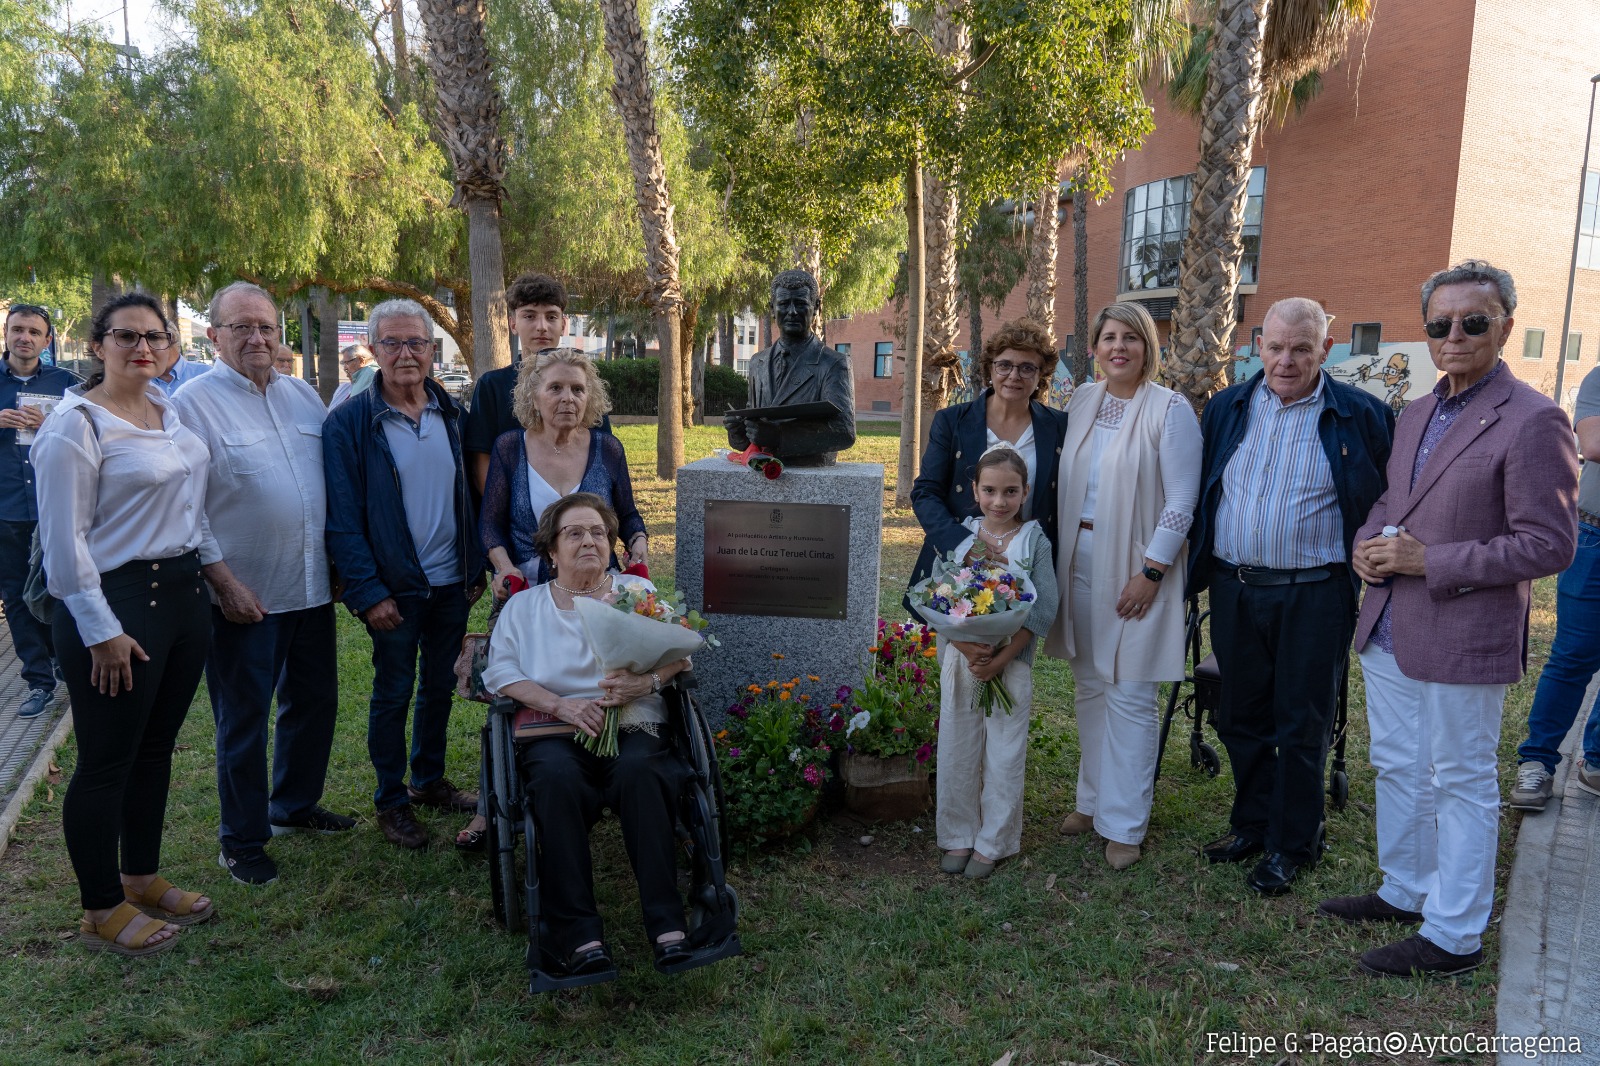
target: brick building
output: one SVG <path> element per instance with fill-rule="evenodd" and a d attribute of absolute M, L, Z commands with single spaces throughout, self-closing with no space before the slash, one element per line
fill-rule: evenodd
<path fill-rule="evenodd" d="M 1301 114 L 1257 137 L 1237 344 L 1244 355 L 1269 304 L 1290 294 L 1317 298 L 1334 317 L 1331 370 L 1395 400 L 1420 394 L 1436 379 L 1422 336 L 1418 286 L 1432 272 L 1469 257 L 1485 258 L 1513 272 L 1520 303 L 1504 354 L 1513 372 L 1549 395 L 1554 388 L 1592 77 L 1600 68 L 1600 3 L 1595 0 L 1395 0 L 1380 6 L 1369 36 L 1354 38 L 1346 61 L 1324 74 L 1322 91 Z M 1151 89 L 1156 128 L 1141 149 L 1117 162 L 1112 196 L 1088 210 L 1089 316 L 1112 300 L 1144 300 L 1166 334 L 1187 210 L 1187 181 L 1197 158 L 1198 126 L 1168 106 L 1162 89 Z M 1583 376 L 1600 364 L 1600 151 L 1599 134 L 1589 160 L 1569 352 L 1562 390 L 1568 407 Z M 852 354 L 861 410 L 899 411 L 904 353 L 893 351 L 893 321 L 888 309 L 828 325 L 828 340 Z M 1071 220 L 1063 224 L 1056 313 L 1057 339 L 1065 346 L 1073 321 Z M 999 313 L 984 309 L 986 330 L 1023 313 L 1026 295 L 1019 286 Z M 967 347 L 965 310 L 957 348 Z"/>

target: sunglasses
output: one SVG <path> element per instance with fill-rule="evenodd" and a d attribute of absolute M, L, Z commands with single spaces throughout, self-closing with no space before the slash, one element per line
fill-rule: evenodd
<path fill-rule="evenodd" d="M 1463 316 L 1460 320 L 1444 318 L 1424 322 L 1425 334 L 1431 339 L 1444 339 L 1449 335 L 1455 322 L 1459 320 L 1463 333 L 1469 336 L 1481 336 L 1487 332 L 1492 322 L 1504 320 L 1507 316 L 1488 316 L 1480 313 Z"/>

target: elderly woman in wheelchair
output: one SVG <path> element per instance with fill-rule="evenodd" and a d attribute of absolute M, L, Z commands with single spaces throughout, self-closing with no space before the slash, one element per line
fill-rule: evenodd
<path fill-rule="evenodd" d="M 497 796 L 496 872 L 510 870 L 516 821 L 521 818 L 529 837 L 527 903 L 530 919 L 530 966 L 537 991 L 542 977 L 556 979 L 552 987 L 603 980 L 615 975 L 594 896 L 588 833 L 605 806 L 615 812 L 638 885 L 645 928 L 653 947 L 657 969 L 667 972 L 712 960 L 688 942 L 683 902 L 676 884 L 677 827 L 696 764 L 686 758 L 662 691 L 691 666 L 687 658 L 664 664 L 651 673 L 604 672 L 573 605 L 579 597 L 602 598 L 614 589 L 649 582 L 606 569 L 619 526 L 614 513 L 593 494 L 573 493 L 552 504 L 541 518 L 534 547 L 555 568 L 553 580 L 510 597 L 493 632 L 482 683 L 545 722 L 542 738 L 504 748 L 521 780 L 502 787 L 514 796 Z M 599 756 L 577 742 L 576 733 L 598 737 L 608 708 L 618 708 L 617 755 Z M 721 898 L 720 846 L 712 844 L 717 894 Z M 485 755 L 491 793 L 498 778 Z M 511 818 L 510 809 L 520 803 L 526 810 Z M 493 714 L 486 736 L 498 727 Z M 703 727 L 691 704 L 687 711 Z M 541 925 L 548 939 L 539 944 Z"/>

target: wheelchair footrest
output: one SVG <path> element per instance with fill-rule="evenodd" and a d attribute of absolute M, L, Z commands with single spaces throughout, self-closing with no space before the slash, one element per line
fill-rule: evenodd
<path fill-rule="evenodd" d="M 618 979 L 619 971 L 613 967 L 607 970 L 589 974 L 569 976 L 553 976 L 539 969 L 530 970 L 530 993 L 537 994 L 605 983 Z"/>
<path fill-rule="evenodd" d="M 742 948 L 737 936 L 731 934 L 720 941 L 692 951 L 686 956 L 669 965 L 655 964 L 656 970 L 665 975 L 676 975 L 729 958 L 742 955 Z"/>

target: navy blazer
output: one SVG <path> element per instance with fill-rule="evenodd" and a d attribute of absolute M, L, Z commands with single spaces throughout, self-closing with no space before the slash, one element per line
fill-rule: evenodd
<path fill-rule="evenodd" d="M 986 390 L 977 399 L 940 410 L 934 415 L 928 446 L 911 494 L 913 508 L 926 537 L 909 583 L 913 585 L 930 574 L 935 557 L 952 552 L 970 534 L 961 521 L 980 514 L 972 492 L 976 461 L 988 447 L 986 404 L 993 390 Z M 1031 511 L 1054 550 L 1057 530 L 1057 487 L 1061 447 L 1067 422 L 1067 412 L 1049 407 L 1035 400 L 1030 403 L 1036 460 L 1036 485 L 1030 487 Z"/>
<path fill-rule="evenodd" d="M 1323 370 L 1323 408 L 1318 419 L 1318 432 L 1334 481 L 1341 516 L 1344 547 L 1348 562 L 1357 530 L 1386 488 L 1386 469 L 1391 452 L 1395 423 L 1395 412 L 1374 395 L 1351 385 L 1336 381 Z M 1207 403 L 1202 420 L 1204 443 L 1201 492 L 1189 538 L 1189 572 L 1187 594 L 1194 597 L 1208 588 L 1214 567 L 1212 554 L 1224 471 L 1246 435 L 1251 402 L 1258 387 L 1265 387 L 1263 370 L 1249 380 L 1221 391 Z M 1359 580 L 1351 570 L 1349 579 L 1359 587 Z"/>

